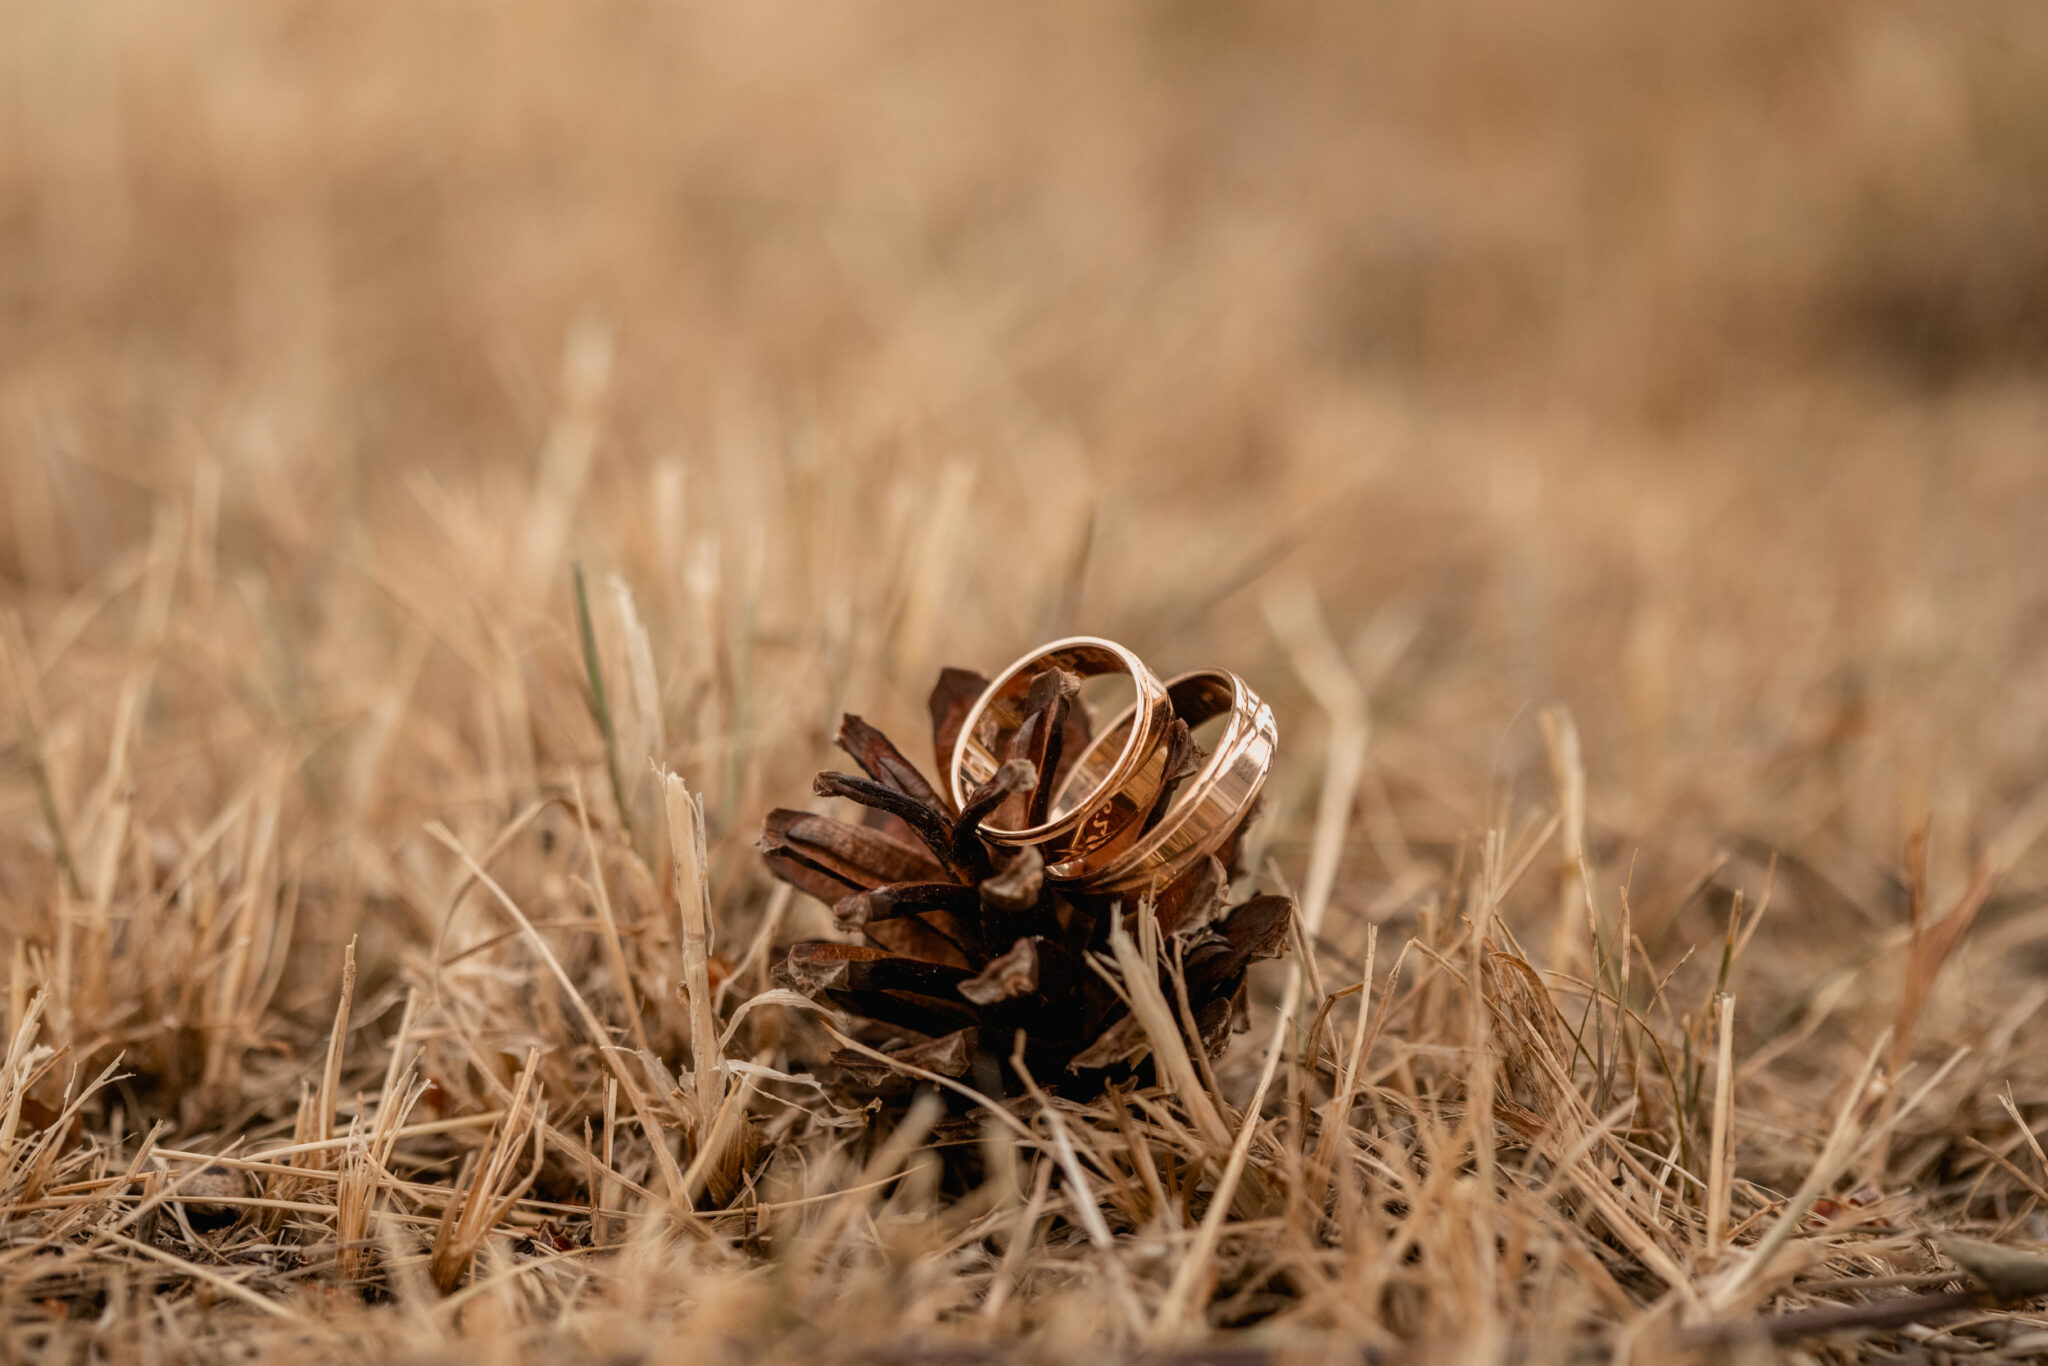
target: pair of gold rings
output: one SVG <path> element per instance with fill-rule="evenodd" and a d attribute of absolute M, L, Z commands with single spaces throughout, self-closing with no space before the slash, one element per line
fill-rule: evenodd
<path fill-rule="evenodd" d="M 1241 679 L 1224 670 L 1199 670 L 1163 682 L 1130 650 L 1105 638 L 1071 637 L 1041 647 L 1012 664 L 991 682 L 967 712 L 951 755 L 948 777 L 954 802 L 964 807 L 974 790 L 996 774 L 1006 746 L 1025 720 L 1032 685 L 1054 669 L 1084 678 L 1125 674 L 1135 686 L 1136 699 L 1059 773 L 1040 776 L 1056 786 L 1044 819 L 1035 825 L 1008 828 L 984 819 L 979 831 L 989 842 L 1011 847 L 1036 846 L 1048 876 L 1098 892 L 1140 892 L 1163 887 L 1192 865 L 1217 852 L 1243 823 L 1267 778 L 1278 733 L 1271 709 Z M 1198 769 L 1172 787 L 1170 732 L 1176 719 L 1191 731 L 1221 717 L 1224 724 Z"/>

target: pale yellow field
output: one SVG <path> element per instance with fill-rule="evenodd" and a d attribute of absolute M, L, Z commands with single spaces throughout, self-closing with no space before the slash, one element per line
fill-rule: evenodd
<path fill-rule="evenodd" d="M 308 1356 L 369 1360 L 1567 1360 L 1782 1351 L 1807 1359 L 2032 1360 L 2048 1348 L 2038 1265 L 1961 1274 L 1951 1235 L 2048 1248 L 2048 848 L 2048 10 L 2031 3 L 1189 4 L 137 3 L 0 0 L 0 913 L 8 1035 L 0 1085 L 0 1327 L 7 1356 L 122 1363 Z M 766 810 L 805 804 L 846 709 L 927 757 L 925 695 L 942 664 L 992 669 L 1054 634 L 1120 638 L 1159 669 L 1234 668 L 1274 702 L 1283 736 L 1249 884 L 1297 895 L 1313 948 L 1258 970 L 1250 1020 L 1205 1090 L 979 1109 L 987 1160 L 930 1110 L 840 1108 L 811 1082 L 833 1045 L 816 1015 L 761 1003 L 781 943 L 832 932 L 824 907 L 774 890 L 754 846 Z M 702 797 L 727 1128 L 693 1068 L 685 948 L 654 764 Z M 584 570 L 617 753 L 592 719 L 572 581 Z"/>

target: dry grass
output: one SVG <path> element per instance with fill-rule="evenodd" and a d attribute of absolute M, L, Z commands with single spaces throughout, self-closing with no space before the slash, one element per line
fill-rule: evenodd
<path fill-rule="evenodd" d="M 312 1355 L 356 1360 L 1071 1359 L 1668 1360 L 1675 1352 L 2032 1359 L 2048 1344 L 2029 1247 L 2048 1243 L 2048 954 L 2048 558 L 2048 11 L 1769 3 L 1207 7 L 70 4 L 0 5 L 0 1044 L 0 1328 L 7 1355 L 118 1362 Z M 771 987 L 775 946 L 831 923 L 763 875 L 752 842 L 766 808 L 802 801 L 844 708 L 912 739 L 940 664 L 993 667 L 1045 635 L 1083 627 L 1126 640 L 1162 670 L 1231 666 L 1274 700 L 1284 736 L 1254 877 L 1300 898 L 1299 950 L 1256 981 L 1251 1026 L 1211 1074 L 1154 1015 L 1162 1085 L 1112 1097 L 844 1111 L 812 1080 L 839 1023 Z M 1141 927 L 1116 953 L 1126 974 L 1160 950 Z"/>

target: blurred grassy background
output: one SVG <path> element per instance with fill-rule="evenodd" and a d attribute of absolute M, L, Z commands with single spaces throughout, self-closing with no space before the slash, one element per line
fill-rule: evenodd
<path fill-rule="evenodd" d="M 429 862 L 419 823 L 469 813 L 480 832 L 599 748 L 580 701 L 568 564 L 622 576 L 652 630 L 667 758 L 712 794 L 721 893 L 751 905 L 758 813 L 802 794 L 842 705 L 914 734 L 938 663 L 994 667 L 1053 631 L 1116 634 L 1168 672 L 1212 661 L 1245 670 L 1283 713 L 1274 851 L 1296 877 L 1321 725 L 1265 621 L 1307 588 L 1374 688 L 1373 762 L 1331 924 L 1339 944 L 1400 909 L 1467 834 L 1555 796 L 1533 708 L 1561 702 L 1584 734 L 1600 875 L 1674 918 L 1718 849 L 1802 859 L 1785 946 L 1824 958 L 1904 913 L 1894 874 L 1905 833 L 1935 815 L 1937 882 L 2039 781 L 2048 752 L 2048 370 L 2048 10 L 2037 4 L 1624 3 L 860 5 L 4 3 L 0 45 L 0 596 L 20 616 L 49 714 L 41 739 L 67 805 L 107 769 L 108 718 L 139 648 L 134 588 L 154 521 L 184 576 L 136 745 L 140 821 L 189 837 L 268 755 L 288 765 L 292 864 L 332 900 L 299 934 L 307 1019 L 326 1011 L 338 950 Z M 21 927 L 48 893 L 51 854 L 19 729 L 7 750 L 0 892 Z M 432 922 L 423 893 L 382 952 L 387 965 Z"/>

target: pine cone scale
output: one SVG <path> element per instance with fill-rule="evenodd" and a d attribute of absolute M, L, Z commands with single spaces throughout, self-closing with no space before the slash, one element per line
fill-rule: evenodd
<path fill-rule="evenodd" d="M 763 840 L 763 848 L 797 857 L 854 886 L 866 889 L 897 883 L 940 880 L 947 871 L 925 851 L 881 831 L 806 812 L 781 808 L 768 814 Z"/>

